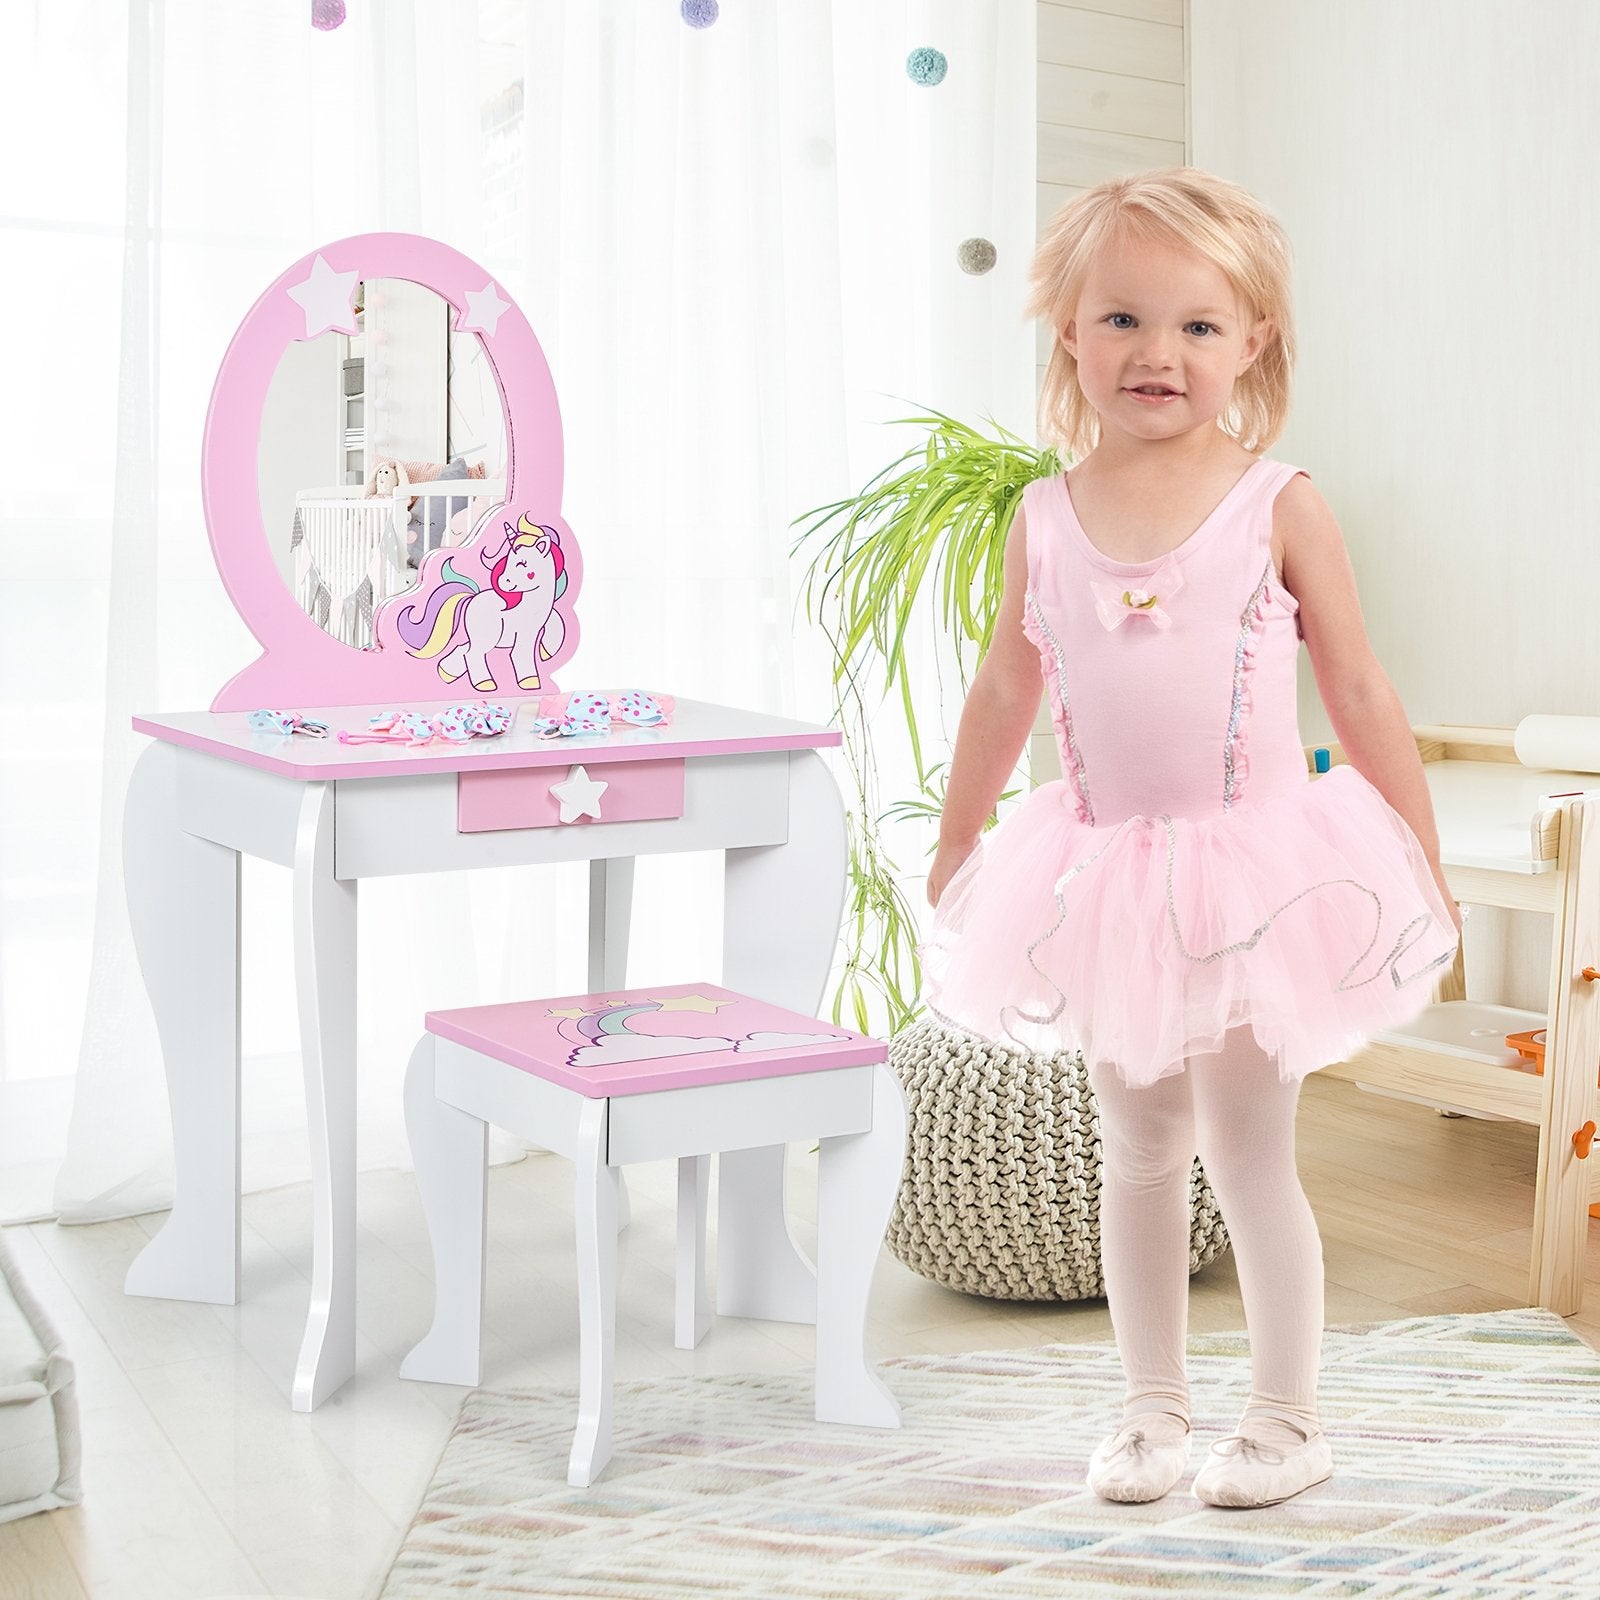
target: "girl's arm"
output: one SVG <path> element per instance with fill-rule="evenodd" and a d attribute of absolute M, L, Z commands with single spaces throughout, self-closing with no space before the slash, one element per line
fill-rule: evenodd
<path fill-rule="evenodd" d="M 935 905 L 954 871 L 972 851 L 1020 754 L 1035 720 L 1044 687 L 1039 653 L 1021 627 L 1028 580 L 1025 515 L 1019 506 L 1009 533 L 1005 552 L 1002 599 L 991 641 L 970 689 L 960 719 L 940 828 L 939 845 L 927 881 L 928 900 Z"/>
<path fill-rule="evenodd" d="M 1368 642 L 1351 563 L 1337 521 L 1318 490 L 1307 477 L 1297 476 L 1284 486 L 1274 504 L 1274 529 L 1284 549 L 1284 584 L 1299 602 L 1301 626 L 1320 694 L 1339 743 L 1349 760 L 1408 824 L 1424 850 L 1441 893 L 1460 928 L 1461 919 L 1443 873 L 1431 795 L 1404 707 Z"/>

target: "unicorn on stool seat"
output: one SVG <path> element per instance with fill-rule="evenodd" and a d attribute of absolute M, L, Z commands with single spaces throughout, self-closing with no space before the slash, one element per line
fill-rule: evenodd
<path fill-rule="evenodd" d="M 507 648 L 519 688 L 539 689 L 538 660 L 551 658 L 564 642 L 566 627 L 556 604 L 568 586 L 558 530 L 536 523 L 525 513 L 517 525 L 504 522 L 505 542 L 482 560 L 489 571 L 489 588 L 481 586 L 446 560 L 441 569 L 441 582 L 427 595 L 420 612 L 414 604 L 396 617 L 396 630 L 412 655 L 425 659 L 445 651 L 436 667 L 447 684 L 466 674 L 475 691 L 493 691 L 497 685 L 487 659 L 490 650 Z"/>

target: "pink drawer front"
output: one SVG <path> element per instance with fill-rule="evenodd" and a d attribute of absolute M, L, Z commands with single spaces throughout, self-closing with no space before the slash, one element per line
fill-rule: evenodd
<path fill-rule="evenodd" d="M 678 818 L 684 814 L 684 763 L 681 758 L 586 763 L 579 759 L 565 766 L 461 772 L 458 781 L 458 832 L 465 833 L 561 826 L 587 826 L 596 821 L 615 822 Z M 568 793 L 568 800 L 589 801 L 598 812 L 598 818 L 585 810 L 562 823 L 562 797 L 552 791 L 573 781 L 581 766 L 589 782 L 587 789 L 580 780 Z M 603 792 L 593 793 L 593 784 L 604 784 Z"/>

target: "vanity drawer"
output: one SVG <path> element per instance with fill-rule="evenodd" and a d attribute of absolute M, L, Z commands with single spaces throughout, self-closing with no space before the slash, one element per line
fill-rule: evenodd
<path fill-rule="evenodd" d="M 465 832 L 460 829 L 458 772 L 338 781 L 335 876 L 340 879 L 703 850 L 723 850 L 783 843 L 788 838 L 791 752 L 779 750 L 723 756 L 664 757 L 659 760 L 681 766 L 683 793 L 680 815 L 632 821 L 611 818 L 602 797 L 600 820 L 587 817 L 568 825 L 524 825 Z M 618 763 L 574 761 L 543 769 L 561 784 L 579 763 L 602 782 Z"/>
<path fill-rule="evenodd" d="M 593 821 L 624 822 L 678 818 L 684 814 L 684 760 L 657 759 L 586 764 L 579 758 L 564 766 L 465 772 L 458 774 L 457 825 L 461 834 L 531 828 L 590 825 Z M 561 797 L 553 791 L 574 779 L 581 766 L 591 785 L 605 785 L 594 801 L 599 817 L 581 813 L 564 824 L 561 818 Z"/>

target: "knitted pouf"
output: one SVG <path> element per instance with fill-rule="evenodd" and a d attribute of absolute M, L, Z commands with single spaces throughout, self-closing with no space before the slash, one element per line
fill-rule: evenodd
<path fill-rule="evenodd" d="M 907 1096 L 910 1122 L 908 1157 L 886 1241 L 894 1256 L 915 1272 L 948 1288 L 1000 1300 L 1075 1300 L 1103 1296 L 1099 1232 L 1101 1146 L 1096 1103 L 1079 1054 L 1033 1055 L 954 1032 L 925 1017 L 891 1039 L 889 1060 Z M 1198 1271 L 1228 1247 L 1228 1237 L 1214 1196 L 1197 1160 L 1191 1175 L 1190 1272 Z"/>

